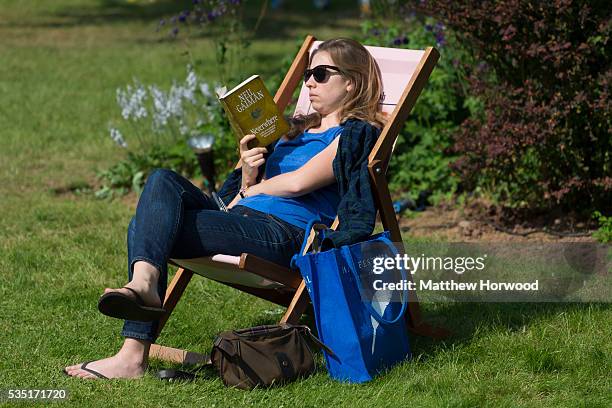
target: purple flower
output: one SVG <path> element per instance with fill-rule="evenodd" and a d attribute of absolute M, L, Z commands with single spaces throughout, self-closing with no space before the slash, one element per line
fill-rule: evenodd
<path fill-rule="evenodd" d="M 159 26 L 161 26 L 165 25 L 166 21 L 165 19 L 161 19 L 159 22 Z"/>
<path fill-rule="evenodd" d="M 426 24 L 425 26 L 425 30 L 428 31 L 432 31 L 433 28 L 431 24 Z"/>
<path fill-rule="evenodd" d="M 378 29 L 373 29 L 372 31 L 372 35 L 377 36 L 381 33 L 380 32 Z"/>
<path fill-rule="evenodd" d="M 200 0 L 192 0 L 193 5 L 198 5 L 200 2 Z"/>
<path fill-rule="evenodd" d="M 436 33 L 435 37 L 438 46 L 442 46 L 446 44 L 445 38 L 443 34 L 441 33 Z"/>
<path fill-rule="evenodd" d="M 408 44 L 409 40 L 407 36 L 405 36 L 402 38 L 402 42 L 404 45 Z"/>
<path fill-rule="evenodd" d="M 445 25 L 441 22 L 437 22 L 435 25 L 435 30 L 437 31 L 441 31 L 445 30 Z"/>
<path fill-rule="evenodd" d="M 179 32 L 179 29 L 176 27 L 174 27 L 171 32 L 171 33 L 173 36 L 177 36 Z"/>
<path fill-rule="evenodd" d="M 394 45 L 398 46 L 402 44 L 402 38 L 398 38 L 400 37 L 393 39 L 393 45 Z"/>
<path fill-rule="evenodd" d="M 186 18 L 187 18 L 185 14 L 183 14 L 179 15 L 179 19 L 178 17 L 179 22 L 184 23 L 186 22 Z"/>

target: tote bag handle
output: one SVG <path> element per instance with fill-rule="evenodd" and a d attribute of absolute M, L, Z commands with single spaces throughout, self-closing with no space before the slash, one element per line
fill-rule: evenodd
<path fill-rule="evenodd" d="M 317 230 L 321 230 L 328 229 L 327 225 L 321 224 L 320 220 L 315 218 L 309 221 L 305 229 L 305 235 L 299 253 L 292 257 L 290 264 L 291 268 L 296 269 L 295 260 L 296 255 L 305 255 L 307 248 L 306 248 L 308 240 L 310 233 L 313 229 Z M 313 241 L 313 247 L 316 243 L 316 235 L 315 237 L 315 241 Z M 318 252 L 318 248 L 315 248 L 315 252 Z"/>
<path fill-rule="evenodd" d="M 371 302 L 364 302 L 371 315 L 380 323 L 390 325 L 397 323 L 402 318 L 405 313 L 407 306 L 408 291 L 405 287 L 402 292 L 402 305 L 400 311 L 396 317 L 392 319 L 386 319 L 372 307 Z M 351 252 L 348 247 L 343 247 L 342 250 L 345 254 L 345 257 L 349 265 L 358 287 L 360 294 L 364 293 L 363 287 Z M 398 254 L 397 249 L 389 239 L 385 237 L 379 237 L 375 240 L 385 243 L 390 248 L 394 255 Z M 404 268 L 399 268 L 403 282 L 407 280 L 406 272 Z"/>

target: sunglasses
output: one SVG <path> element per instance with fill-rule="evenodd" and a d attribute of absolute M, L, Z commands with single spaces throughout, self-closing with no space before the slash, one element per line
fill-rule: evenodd
<path fill-rule="evenodd" d="M 319 65 L 311 69 L 306 69 L 304 73 L 304 82 L 307 82 L 311 75 L 313 76 L 314 80 L 318 83 L 326 83 L 330 76 L 336 74 L 329 71 L 330 70 L 335 71 L 340 74 L 343 72 L 337 67 L 329 65 Z"/>

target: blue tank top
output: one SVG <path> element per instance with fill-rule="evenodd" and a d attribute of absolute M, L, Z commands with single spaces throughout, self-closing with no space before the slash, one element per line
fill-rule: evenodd
<path fill-rule="evenodd" d="M 236 205 L 246 206 L 255 210 L 274 215 L 284 221 L 301 228 L 305 228 L 308 222 L 316 217 L 329 226 L 335 218 L 340 199 L 337 182 L 327 186 L 298 197 L 282 197 L 263 194 L 247 197 L 239 201 Z M 320 133 L 313 133 L 306 131 L 292 140 L 286 140 L 280 139 L 275 146 L 274 150 L 266 160 L 265 173 L 267 180 L 280 174 L 296 170 L 317 154 L 326 148 L 342 131 L 342 126 L 337 126 Z"/>

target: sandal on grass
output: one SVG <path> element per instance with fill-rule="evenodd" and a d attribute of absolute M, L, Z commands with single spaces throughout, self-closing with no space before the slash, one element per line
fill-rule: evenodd
<path fill-rule="evenodd" d="M 160 319 L 166 312 L 164 308 L 145 306 L 140 295 L 134 290 L 128 287 L 123 287 L 132 292 L 133 296 L 129 296 L 120 292 L 110 292 L 101 296 L 98 303 L 98 308 L 101 313 L 107 316 L 126 320 L 145 321 L 154 321 Z"/>
<path fill-rule="evenodd" d="M 93 361 L 88 361 L 90 362 L 85 362 L 81 365 L 80 369 L 85 371 L 93 375 L 97 378 L 102 379 L 107 379 L 109 378 L 100 373 L 92 369 L 88 368 L 87 369 L 87 365 L 91 363 Z M 66 370 L 64 367 L 63 372 L 63 373 L 69 376 L 71 376 Z"/>

